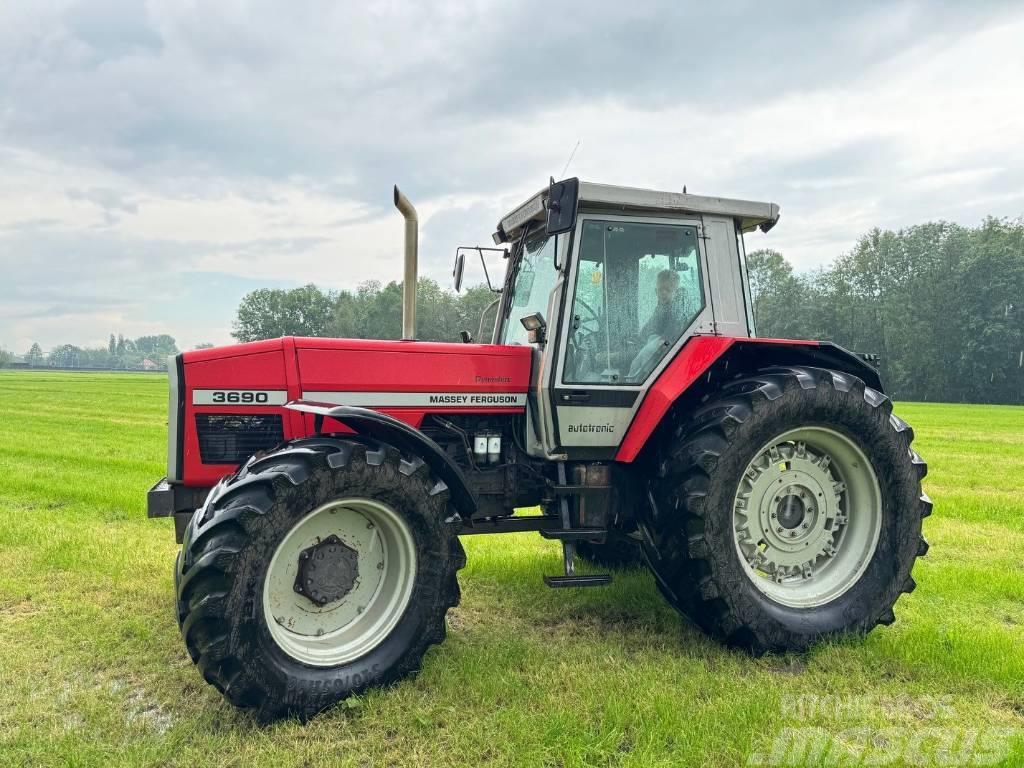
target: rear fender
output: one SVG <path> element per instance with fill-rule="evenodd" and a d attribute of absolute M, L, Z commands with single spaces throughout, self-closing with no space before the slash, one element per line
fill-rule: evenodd
<path fill-rule="evenodd" d="M 630 425 L 616 455 L 616 461 L 630 463 L 641 455 L 656 430 L 671 409 L 685 409 L 695 406 L 703 397 L 719 388 L 724 380 L 751 373 L 770 366 L 808 365 L 846 372 L 861 378 L 868 386 L 883 392 L 879 373 L 862 357 L 830 342 L 709 336 L 694 336 L 682 349 L 651 386 Z"/>
<path fill-rule="evenodd" d="M 409 454 L 417 456 L 431 469 L 435 476 L 446 484 L 449 490 L 451 504 L 465 520 L 470 520 L 477 507 L 477 502 L 460 469 L 442 448 L 421 431 L 391 416 L 370 409 L 352 406 L 339 406 L 300 400 L 287 403 L 284 407 L 293 410 L 312 414 L 316 417 L 317 433 L 324 418 L 333 419 L 356 433 L 393 446 Z"/>

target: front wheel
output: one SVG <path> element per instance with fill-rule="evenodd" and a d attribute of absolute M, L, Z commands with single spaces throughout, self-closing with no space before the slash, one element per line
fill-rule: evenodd
<path fill-rule="evenodd" d="M 322 438 L 297 442 L 251 462 L 212 491 L 205 508 L 195 514 L 187 530 L 177 569 L 178 617 L 188 651 L 206 678 L 234 705 L 254 710 L 262 721 L 293 714 L 305 719 L 353 693 L 394 681 L 416 671 L 427 648 L 445 638 L 445 613 L 460 600 L 456 572 L 466 561 L 460 543 L 445 518 L 447 490 L 419 459 L 403 457 L 390 446 L 369 447 L 349 440 Z"/>
<path fill-rule="evenodd" d="M 915 588 L 911 572 L 916 557 L 927 551 L 920 524 L 932 507 L 919 486 L 927 467 L 911 447 L 912 429 L 892 413 L 890 400 L 852 375 L 820 368 L 773 368 L 731 383 L 676 428 L 662 444 L 658 475 L 651 487 L 654 506 L 643 521 L 645 554 L 665 596 L 717 639 L 755 651 L 802 650 L 819 639 L 864 631 L 894 621 L 893 607 L 900 594 Z"/>

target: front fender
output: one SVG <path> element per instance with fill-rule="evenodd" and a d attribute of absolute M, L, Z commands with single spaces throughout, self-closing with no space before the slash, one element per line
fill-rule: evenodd
<path fill-rule="evenodd" d="M 284 407 L 292 410 L 314 414 L 318 434 L 324 418 L 332 418 L 360 435 L 364 435 L 419 457 L 423 460 L 436 476 L 448 486 L 451 504 L 465 520 L 470 520 L 477 507 L 476 498 L 470 489 L 460 468 L 440 446 L 419 430 L 393 417 L 370 409 L 352 406 L 341 406 L 301 400 L 288 402 Z"/>

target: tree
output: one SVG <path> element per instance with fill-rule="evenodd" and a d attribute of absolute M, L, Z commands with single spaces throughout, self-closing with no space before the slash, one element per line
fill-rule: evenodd
<path fill-rule="evenodd" d="M 71 344 L 66 344 L 52 349 L 48 359 L 50 365 L 56 367 L 80 367 L 80 361 L 81 349 Z"/>
<path fill-rule="evenodd" d="M 390 282 L 381 288 L 379 283 L 365 283 L 357 290 L 357 299 L 360 303 L 359 333 L 358 338 L 397 339 L 401 337 L 401 320 L 402 286 L 396 282 Z"/>
<path fill-rule="evenodd" d="M 40 346 L 38 343 L 33 343 L 26 355 L 26 361 L 30 366 L 37 367 L 42 366 L 44 362 L 44 355 Z"/>
<path fill-rule="evenodd" d="M 401 335 L 402 283 L 394 282 L 383 285 L 376 281 L 366 281 L 353 292 L 342 291 L 337 294 L 331 319 L 327 329 L 328 335 L 340 338 L 363 338 L 398 339 Z M 440 287 L 437 282 L 428 278 L 419 278 L 417 285 L 417 339 L 431 341 L 459 341 L 461 330 L 469 330 L 473 336 L 477 337 L 482 311 L 498 296 L 483 286 L 468 289 L 460 296 Z M 489 342 L 494 315 L 492 307 L 484 327 L 484 340 Z"/>
<path fill-rule="evenodd" d="M 290 335 L 307 336 L 324 336 L 331 318 L 335 297 L 329 292 L 324 292 L 312 284 L 290 290 L 274 289 L 260 289 L 246 295 L 239 306 L 231 334 L 238 340 L 244 342 Z"/>
<path fill-rule="evenodd" d="M 10 364 L 14 357 L 12 353 L 0 347 L 0 368 L 6 367 Z"/>
<path fill-rule="evenodd" d="M 460 329 L 469 330 L 473 336 L 475 341 L 482 343 L 490 343 L 498 306 L 495 302 L 500 296 L 485 285 L 478 285 L 465 290 L 459 299 L 457 307 L 460 319 Z"/>
<path fill-rule="evenodd" d="M 143 359 L 148 359 L 159 364 L 163 364 L 168 356 L 177 354 L 178 350 L 175 339 L 171 336 L 166 334 L 142 336 L 134 340 L 134 349 L 139 363 Z"/>
<path fill-rule="evenodd" d="M 787 338 L 803 338 L 808 331 L 806 319 L 796 308 L 806 303 L 808 291 L 804 282 L 793 274 L 792 268 L 779 251 L 768 249 L 752 251 L 747 258 L 747 271 L 754 302 L 754 317 L 756 332 L 761 336 Z"/>

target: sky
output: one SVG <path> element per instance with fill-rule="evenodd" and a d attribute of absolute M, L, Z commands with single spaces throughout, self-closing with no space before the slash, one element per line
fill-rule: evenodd
<path fill-rule="evenodd" d="M 801 271 L 829 263 L 873 227 L 894 229 L 940 218 L 974 226 L 987 215 L 1018 217 L 1024 214 L 1024 7 L 1019 3 L 864 2 L 839 4 L 775 2 L 507 2 L 355 3 L 164 0 L 63 2 L 0 0 L 0 347 L 22 354 L 31 345 L 104 345 L 109 335 L 173 334 L 183 350 L 203 342 L 228 343 L 236 307 L 246 291 L 315 283 L 327 289 L 351 288 L 366 280 L 401 280 L 402 220 L 391 204 L 396 182 L 420 211 L 420 272 L 448 287 L 456 245 L 488 244 L 498 220 L 568 166 L 567 175 L 600 182 L 776 202 L 782 219 L 769 234 L 748 236 L 747 248 L 775 247 Z M 467 283 L 483 279 L 479 265 L 467 264 Z"/>

